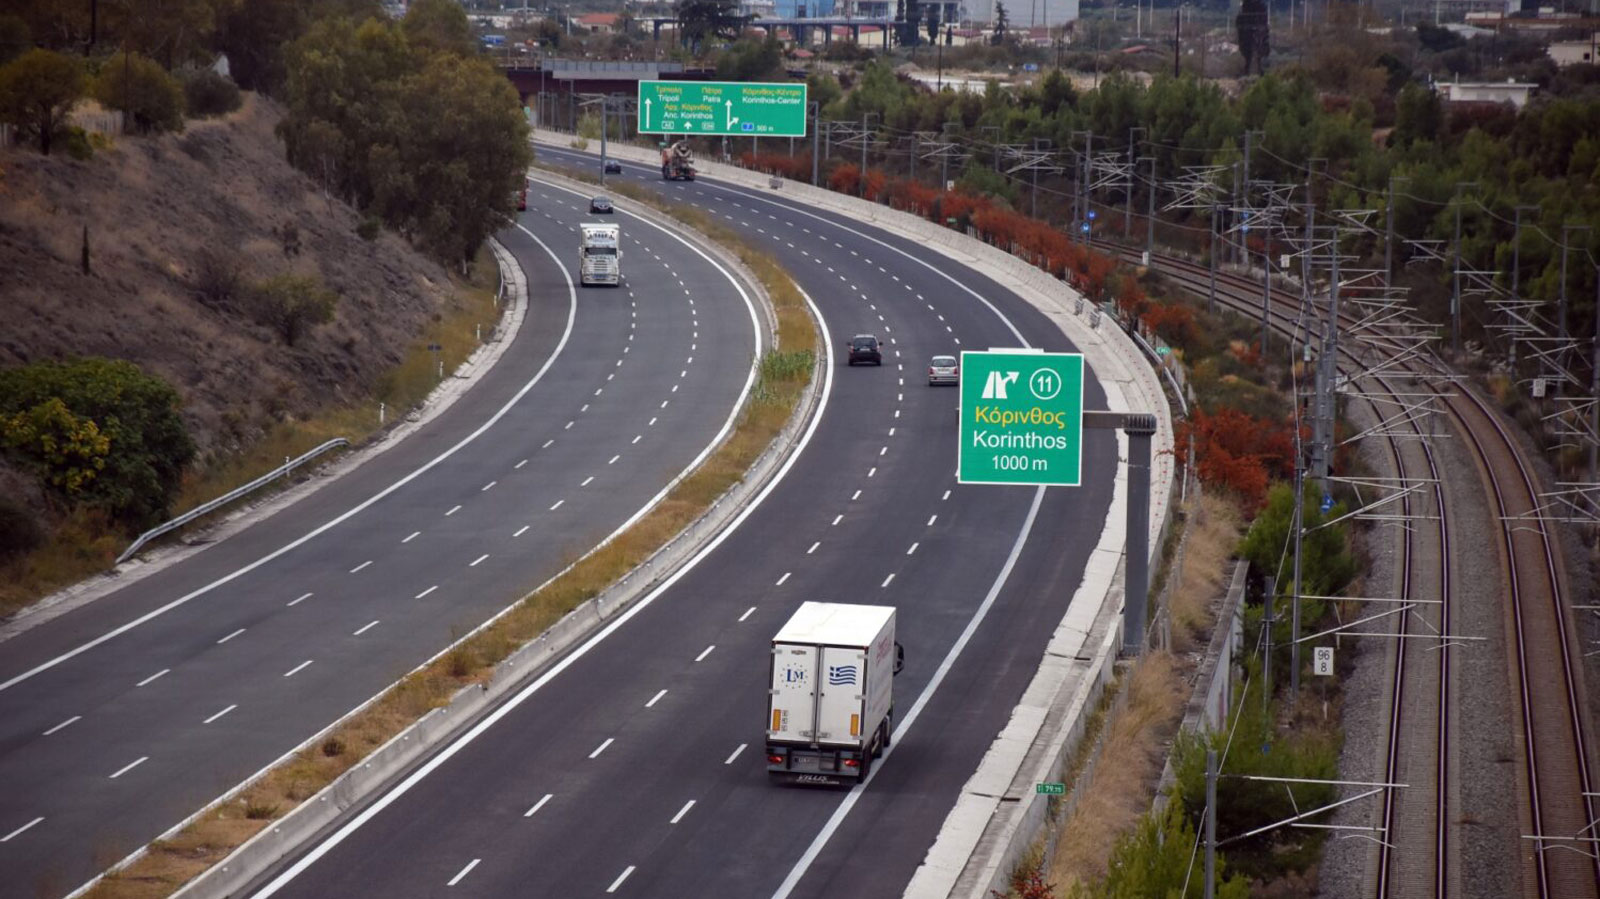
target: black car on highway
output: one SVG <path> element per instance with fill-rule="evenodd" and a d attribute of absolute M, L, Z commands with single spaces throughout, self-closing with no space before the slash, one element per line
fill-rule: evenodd
<path fill-rule="evenodd" d="M 611 200 L 605 196 L 596 196 L 591 199 L 589 211 L 592 214 L 610 214 L 614 212 Z"/>
<path fill-rule="evenodd" d="M 607 159 L 604 163 L 603 171 L 607 174 L 622 174 L 622 168 L 620 161 L 613 159 Z"/>
<path fill-rule="evenodd" d="M 848 365 L 869 364 L 882 365 L 881 345 L 877 337 L 870 334 L 858 334 L 850 339 L 848 346 Z"/>

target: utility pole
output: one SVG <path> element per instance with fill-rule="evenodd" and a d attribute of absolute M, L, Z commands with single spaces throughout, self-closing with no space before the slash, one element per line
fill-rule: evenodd
<path fill-rule="evenodd" d="M 1562 224 L 1562 236 L 1560 282 L 1558 309 L 1558 335 L 1565 339 L 1568 335 L 1567 319 L 1568 307 L 1567 262 L 1570 243 L 1568 235 L 1573 231 L 1587 231 L 1590 226 Z M 1600 316 L 1600 308 L 1595 311 Z"/>
<path fill-rule="evenodd" d="M 1269 322 L 1271 295 L 1271 286 L 1270 233 L 1263 240 L 1263 300 L 1261 322 L 1261 332 L 1260 351 L 1264 365 L 1268 350 L 1269 332 Z"/>
<path fill-rule="evenodd" d="M 1206 784 L 1205 839 L 1204 880 L 1203 893 L 1204 899 L 1214 899 L 1215 877 L 1216 824 L 1217 808 L 1216 791 L 1218 776 L 1218 762 L 1216 750 L 1208 748 L 1206 758 Z"/>
<path fill-rule="evenodd" d="M 1477 187 L 1477 182 L 1458 182 L 1455 187 L 1454 269 L 1453 276 L 1453 285 L 1450 310 L 1452 322 L 1452 357 L 1459 357 L 1461 350 L 1461 211 L 1460 195 L 1462 187 Z"/>
<path fill-rule="evenodd" d="M 1386 207 L 1385 256 L 1385 286 L 1392 286 L 1394 278 L 1392 249 L 1394 233 L 1394 216 L 1396 196 L 1396 182 L 1410 181 L 1408 177 L 1396 176 L 1391 176 L 1389 183 L 1388 200 Z"/>
<path fill-rule="evenodd" d="M 1591 398 L 1600 397 L 1600 264 L 1595 264 L 1596 286 L 1594 313 L 1594 338 L 1591 348 Z M 1593 402 L 1591 406 L 1591 418 L 1592 432 L 1595 439 L 1590 442 L 1588 463 L 1589 481 L 1595 484 L 1600 466 L 1600 437 L 1600 402 Z"/>
<path fill-rule="evenodd" d="M 912 131 L 910 138 L 910 152 L 908 160 L 908 179 L 914 183 L 916 180 L 916 162 L 918 147 L 918 141 L 916 132 Z"/>
<path fill-rule="evenodd" d="M 809 102 L 811 116 L 813 140 L 812 155 L 813 159 L 811 185 L 819 186 L 819 166 L 820 162 L 818 150 L 821 127 L 820 112 L 820 105 L 818 101 Z"/>
<path fill-rule="evenodd" d="M 1085 131 L 1085 148 L 1083 158 L 1084 163 L 1080 170 L 1080 176 L 1082 200 L 1078 231 L 1082 241 L 1087 246 L 1090 242 L 1090 234 L 1082 228 L 1082 223 L 1089 221 L 1089 206 L 1091 198 L 1090 187 L 1093 176 L 1093 139 L 1094 135 L 1092 131 Z"/>
<path fill-rule="evenodd" d="M 1174 79 L 1181 79 L 1181 7 L 1174 5 L 1174 42 L 1173 75 Z"/>
<path fill-rule="evenodd" d="M 1129 129 L 1128 155 L 1129 173 L 1129 179 L 1127 193 L 1125 200 L 1124 235 L 1124 240 L 1131 239 L 1131 222 L 1134 194 L 1137 172 L 1137 158 L 1136 153 L 1138 144 L 1135 138 L 1135 133 L 1142 134 L 1146 129 L 1136 126 Z"/>
<path fill-rule="evenodd" d="M 1037 184 L 1040 158 L 1036 157 L 1041 144 L 1048 147 L 1053 146 L 1053 142 L 1046 138 L 1034 137 L 1032 141 L 1035 157 L 1031 161 L 1032 186 L 1030 204 L 1030 217 L 1037 218 Z"/>
<path fill-rule="evenodd" d="M 991 156 L 992 160 L 992 170 L 997 174 L 1001 148 L 1000 145 L 1000 138 L 1002 130 L 1000 126 L 981 126 L 980 130 L 986 133 L 993 130 L 995 133 Z"/>
<path fill-rule="evenodd" d="M 1291 664 L 1290 704 L 1292 708 L 1296 704 L 1299 685 L 1299 651 L 1300 595 L 1302 591 L 1301 568 L 1302 544 L 1304 534 L 1303 519 L 1303 469 L 1301 461 L 1297 456 L 1294 484 L 1295 501 L 1292 531 L 1294 538 L 1293 581 L 1290 646 Z"/>
<path fill-rule="evenodd" d="M 1156 160 L 1154 156 L 1142 157 L 1150 163 L 1150 174 L 1147 207 L 1147 223 L 1146 246 L 1144 254 L 1143 264 L 1149 266 L 1153 264 L 1154 218 L 1154 211 L 1156 188 Z"/>
<path fill-rule="evenodd" d="M 1513 256 L 1511 274 L 1511 291 L 1513 298 L 1520 299 L 1520 248 L 1521 220 L 1522 210 L 1529 210 L 1536 211 L 1541 207 L 1519 205 L 1514 207 L 1514 223 Z"/>
<path fill-rule="evenodd" d="M 606 176 L 607 144 L 610 94 L 605 94 L 601 96 L 602 110 L 602 143 L 601 148 L 602 164 L 601 185 L 606 186 Z"/>
<path fill-rule="evenodd" d="M 864 113 L 862 120 L 862 130 L 861 159 L 858 186 L 859 195 L 864 198 L 866 194 L 867 176 L 867 152 L 868 146 L 871 141 L 871 133 L 869 129 L 869 119 L 878 118 L 878 113 Z"/>
<path fill-rule="evenodd" d="M 1207 312 L 1215 313 L 1217 262 L 1217 250 L 1216 243 L 1219 208 L 1216 203 L 1212 203 L 1210 211 L 1208 234 L 1209 280 Z"/>
<path fill-rule="evenodd" d="M 1273 640 L 1272 629 L 1275 621 L 1274 617 L 1276 580 L 1275 576 L 1269 575 L 1264 578 L 1265 593 L 1263 598 L 1264 614 L 1264 650 L 1262 708 L 1264 720 L 1270 713 L 1270 706 L 1272 694 L 1272 658 Z"/>
<path fill-rule="evenodd" d="M 1234 220 L 1232 210 L 1242 210 L 1240 191 L 1240 164 L 1237 160 L 1232 167 L 1232 183 L 1230 193 L 1230 223 Z M 1243 255 L 1241 251 L 1244 242 L 1243 231 L 1239 231 L 1239 236 L 1236 241 L 1229 241 L 1231 261 L 1235 264 L 1239 264 Z"/>

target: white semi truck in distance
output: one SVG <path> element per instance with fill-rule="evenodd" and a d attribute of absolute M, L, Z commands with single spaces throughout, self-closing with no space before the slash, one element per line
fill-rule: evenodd
<path fill-rule="evenodd" d="M 620 286 L 620 226 L 613 224 L 595 224 L 585 223 L 581 226 L 580 259 L 580 285 L 601 284 Z"/>
<path fill-rule="evenodd" d="M 895 637 L 895 607 L 816 602 L 804 602 L 772 640 L 766 746 L 767 769 L 771 780 L 815 784 L 852 784 L 866 780 L 873 762 L 890 743 L 893 726 L 893 679 L 903 659 Z"/>

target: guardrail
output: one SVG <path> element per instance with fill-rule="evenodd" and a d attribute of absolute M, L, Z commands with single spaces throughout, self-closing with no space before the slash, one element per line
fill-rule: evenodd
<path fill-rule="evenodd" d="M 116 560 L 115 564 L 121 564 L 131 557 L 149 541 L 179 528 L 253 491 L 279 477 L 288 475 L 297 467 L 334 448 L 351 446 L 348 439 L 340 437 L 329 441 L 242 486 L 141 534 Z"/>

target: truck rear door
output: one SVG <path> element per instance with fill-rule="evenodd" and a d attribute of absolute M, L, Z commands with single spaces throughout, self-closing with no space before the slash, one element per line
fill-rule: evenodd
<path fill-rule="evenodd" d="M 814 740 L 816 705 L 818 649 L 815 645 L 779 643 L 773 646 L 768 728 L 768 739 L 778 741 L 809 742 Z"/>
<path fill-rule="evenodd" d="M 822 651 L 817 742 L 825 743 L 855 745 L 861 742 L 863 731 L 877 723 L 863 721 L 866 654 L 859 648 L 827 646 Z"/>

